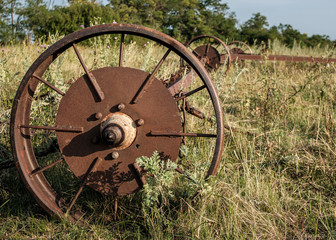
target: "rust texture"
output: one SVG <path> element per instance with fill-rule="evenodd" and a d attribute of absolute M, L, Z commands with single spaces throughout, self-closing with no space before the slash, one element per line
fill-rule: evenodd
<path fill-rule="evenodd" d="M 57 132 L 57 137 L 61 152 L 70 168 L 78 178 L 82 178 L 94 158 L 99 157 L 105 159 L 87 181 L 87 185 L 104 194 L 115 195 L 126 195 L 137 191 L 140 187 L 134 175 L 129 166 L 134 164 L 136 158 L 143 156 L 150 156 L 157 149 L 170 159 L 177 159 L 181 138 L 155 138 L 147 135 L 153 129 L 162 129 L 180 131 L 181 125 L 179 111 L 174 100 L 165 87 L 158 79 L 154 78 L 148 91 L 137 104 L 131 104 L 132 99 L 141 85 L 148 77 L 148 73 L 138 70 L 127 68 L 108 67 L 92 71 L 105 93 L 105 100 L 97 103 L 92 96 L 92 89 L 88 88 L 84 77 L 79 78 L 70 88 L 61 101 L 56 120 L 58 125 L 76 125 L 84 127 L 84 133 Z M 110 135 L 117 135 L 118 129 L 126 136 L 120 136 L 116 142 L 116 147 L 112 142 L 104 140 L 105 130 L 109 130 L 105 123 L 105 117 L 114 116 L 121 113 L 133 119 L 133 125 L 136 129 L 136 136 L 135 140 L 122 147 L 127 138 L 128 132 L 122 125 L 114 122 L 114 129 L 110 128 Z M 90 121 L 86 120 L 96 112 L 100 112 L 103 116 L 102 120 Z M 143 119 L 145 123 L 141 128 L 135 126 L 136 119 Z M 112 159 L 111 155 L 112 151 L 118 151 L 119 155 L 118 159 Z M 92 143 L 91 139 L 97 136 L 101 139 L 98 143 Z M 125 107 L 119 110 L 119 102 L 123 102 Z M 127 85 L 127 91 L 124 90 Z"/>
<path fill-rule="evenodd" d="M 186 47 L 190 48 L 197 58 L 203 63 L 207 70 L 217 70 L 220 65 L 226 63 L 226 69 L 225 73 L 227 73 L 230 69 L 231 64 L 232 60 L 231 59 L 231 55 L 229 47 L 220 39 L 214 36 L 210 35 L 199 35 L 189 40 L 185 45 Z"/>
<path fill-rule="evenodd" d="M 151 156 L 154 151 L 158 151 L 162 159 L 177 160 L 181 143 L 186 137 L 214 138 L 214 149 L 204 178 L 216 174 L 221 160 L 224 138 L 224 130 L 223 115 L 218 95 L 204 66 L 185 46 L 167 35 L 152 29 L 136 25 L 122 24 L 103 24 L 83 29 L 68 35 L 54 44 L 40 55 L 25 74 L 19 87 L 13 103 L 10 126 L 11 143 L 14 160 L 21 178 L 29 191 L 39 204 L 48 212 L 74 221 L 86 214 L 79 211 L 76 205 L 81 203 L 80 198 L 84 187 L 90 187 L 103 194 L 109 194 L 116 197 L 133 193 L 139 190 L 145 182 L 145 172 L 136 165 L 136 158 L 142 156 Z M 119 63 L 114 67 L 107 67 L 91 70 L 87 67 L 80 53 L 79 43 L 104 34 L 120 34 Z M 166 48 L 166 52 L 153 71 L 149 73 L 141 70 L 123 66 L 125 37 L 131 35 L 148 39 Z M 43 75 L 56 58 L 68 49 L 75 51 L 79 64 L 83 67 L 85 74 L 74 81 L 66 92 L 61 91 L 44 79 Z M 43 84 L 59 94 L 61 98 L 54 124 L 45 123 L 40 126 L 32 124 L 31 108 L 33 101 L 39 101 L 33 96 L 39 84 Z M 201 119 L 206 118 L 202 112 L 190 106 L 187 99 L 202 90 L 206 91 L 212 104 L 216 127 L 212 133 L 203 133 L 198 131 L 186 132 L 186 113 Z M 45 166 L 40 166 L 37 159 L 39 153 L 35 154 L 33 133 L 39 131 L 56 131 L 58 149 L 63 157 Z M 46 171 L 52 171 L 61 164 L 81 180 L 81 184 L 70 199 L 66 201 L 62 195 L 69 190 L 64 188 L 63 192 L 57 192 L 45 176 Z M 170 53 L 178 54 L 185 64 L 177 73 L 171 73 L 171 81 L 164 84 L 155 76 L 159 69 L 164 67 L 164 62 Z M 206 64 L 217 67 L 219 60 L 218 54 L 209 46 L 202 48 L 203 54 L 212 52 L 217 59 L 208 59 Z M 199 78 L 203 83 L 201 87 L 190 91 L 190 87 L 195 78 Z"/>
<path fill-rule="evenodd" d="M 336 58 L 307 57 L 303 56 L 274 55 L 253 54 L 251 49 L 246 43 L 239 41 L 233 41 L 225 45 L 221 40 L 214 36 L 208 35 L 200 35 L 190 40 L 185 46 L 189 46 L 198 40 L 203 40 L 200 45 L 199 45 L 191 51 L 201 60 L 208 70 L 212 69 L 217 70 L 220 64 L 225 64 L 223 63 L 228 62 L 227 72 L 229 69 L 232 61 L 238 61 L 246 60 L 259 61 L 275 61 L 298 62 L 325 63 L 336 63 Z M 218 48 L 203 42 L 205 38 L 214 39 L 222 44 L 227 51 L 224 53 L 220 53 L 216 50 Z"/>
<path fill-rule="evenodd" d="M 336 63 L 336 59 L 334 58 L 330 58 L 310 57 L 297 56 L 277 55 L 268 55 L 248 54 L 231 54 L 233 60 L 245 60 L 264 61 L 268 60 L 271 61 L 279 61 L 296 62 L 300 62 L 325 63 L 329 63 L 333 62 Z"/>
<path fill-rule="evenodd" d="M 227 44 L 230 49 L 231 56 L 233 54 L 243 54 L 245 53 L 252 54 L 252 51 L 249 45 L 241 41 L 233 41 Z"/>

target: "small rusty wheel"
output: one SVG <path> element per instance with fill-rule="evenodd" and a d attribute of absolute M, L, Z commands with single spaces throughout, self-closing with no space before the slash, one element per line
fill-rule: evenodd
<path fill-rule="evenodd" d="M 207 35 L 200 35 L 193 38 L 186 43 L 185 46 L 190 49 L 195 56 L 203 63 L 207 70 L 218 70 L 219 66 L 225 64 L 226 68 L 225 74 L 229 71 L 231 64 L 231 57 L 230 50 L 226 44 L 221 40 L 215 36 Z"/>
<path fill-rule="evenodd" d="M 223 146 L 223 117 L 218 96 L 207 72 L 195 56 L 183 45 L 167 35 L 145 27 L 125 24 L 105 24 L 91 27 L 75 32 L 58 41 L 42 53 L 29 69 L 22 80 L 13 103 L 10 127 L 13 156 L 20 175 L 27 188 L 41 206 L 50 213 L 76 220 L 86 213 L 85 202 L 80 200 L 84 187 L 88 186 L 98 192 L 106 195 L 121 196 L 137 192 L 143 184 L 135 163 L 136 158 L 142 156 L 151 156 L 154 151 L 158 151 L 163 159 L 177 160 L 182 139 L 193 137 L 189 143 L 193 144 L 198 139 L 205 142 L 209 139 L 214 143 L 207 146 L 212 155 L 206 157 L 208 164 L 204 173 L 205 177 L 216 174 L 221 159 Z M 145 71 L 135 67 L 124 66 L 125 58 L 126 37 L 140 38 L 137 51 L 142 49 L 150 41 L 154 42 L 153 46 L 159 46 L 162 51 L 161 60 L 157 61 L 153 70 Z M 87 48 L 96 42 L 97 38 L 106 36 L 110 39 L 120 39 L 117 45 L 119 60 L 114 66 L 96 67 L 97 59 L 89 66 L 84 56 Z M 199 80 L 201 86 L 191 89 L 198 85 L 182 84 L 183 78 L 168 87 L 156 77 L 165 62 L 170 62 L 168 54 L 173 54 L 187 62 L 190 69 L 189 76 Z M 186 105 L 186 99 L 192 101 L 194 96 L 211 109 L 212 127 L 199 130 L 185 126 L 188 113 L 180 107 Z M 39 154 L 43 149 L 43 142 L 55 138 L 58 142 L 53 144 L 58 150 L 49 154 Z M 71 79 L 64 79 L 56 73 L 58 68 L 71 73 Z M 76 59 L 79 67 L 83 73 L 72 65 L 68 66 L 66 62 L 71 57 Z M 179 165 L 178 172 L 183 173 L 184 167 Z M 133 47 L 135 41 L 128 46 Z"/>
<path fill-rule="evenodd" d="M 227 45 L 230 49 L 230 53 L 233 54 L 252 54 L 252 50 L 249 46 L 249 45 L 243 42 L 239 41 L 233 41 L 227 44 Z"/>

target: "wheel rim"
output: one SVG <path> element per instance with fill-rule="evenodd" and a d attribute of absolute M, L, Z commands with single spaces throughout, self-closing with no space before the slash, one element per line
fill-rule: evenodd
<path fill-rule="evenodd" d="M 32 65 L 25 75 L 18 89 L 13 105 L 11 119 L 11 142 L 13 155 L 22 180 L 30 192 L 41 206 L 47 211 L 63 217 L 70 211 L 82 189 L 86 185 L 90 185 L 91 174 L 96 172 L 102 162 L 107 161 L 99 156 L 91 160 L 90 164 L 85 165 L 85 175 L 74 172 L 76 176 L 80 177 L 83 181 L 77 193 L 70 202 L 66 202 L 60 194 L 50 184 L 44 175 L 44 171 L 63 161 L 63 158 L 45 167 L 40 167 L 35 155 L 31 135 L 31 129 L 41 128 L 45 130 L 56 130 L 61 151 L 64 155 L 64 151 L 67 134 L 76 134 L 69 138 L 72 140 L 79 135 L 89 130 L 82 126 L 65 126 L 70 119 L 67 113 L 63 113 L 62 102 L 73 91 L 69 90 L 65 93 L 49 84 L 43 79 L 43 75 L 57 57 L 70 48 L 77 49 L 76 44 L 85 40 L 105 34 L 120 34 L 122 39 L 128 34 L 151 40 L 168 48 L 165 56 L 172 52 L 184 59 L 191 67 L 204 84 L 211 101 L 216 119 L 216 140 L 211 163 L 204 177 L 216 174 L 221 158 L 223 146 L 223 119 L 219 99 L 215 89 L 206 71 L 195 57 L 181 44 L 167 35 L 151 29 L 134 25 L 122 24 L 105 24 L 88 28 L 72 33 L 57 42 L 44 52 Z M 42 126 L 31 126 L 31 110 L 34 99 L 34 93 L 39 84 L 44 84 L 61 95 L 62 99 L 56 121 L 58 125 L 46 128 Z M 178 112 L 176 105 L 172 106 L 178 99 L 174 99 L 165 88 L 163 90 L 153 71 L 153 79 L 148 78 L 149 74 L 142 71 L 133 70 L 129 70 L 132 74 L 145 75 L 141 79 L 143 83 L 133 99 L 130 99 L 133 104 L 137 104 L 146 98 L 146 93 L 152 89 L 164 92 L 164 100 L 170 101 L 170 114 Z M 175 116 L 168 135 L 160 129 L 138 130 L 157 138 L 172 138 L 173 151 L 167 155 L 173 158 L 178 157 L 176 147 L 181 140 L 181 134 L 174 135 L 177 130 Z M 88 81 L 96 102 L 103 102 L 109 100 L 101 86 L 102 82 L 95 80 L 96 76 Z M 91 78 L 91 74 L 99 76 L 105 71 L 110 75 L 114 71 L 119 72 L 126 69 L 119 64 L 120 68 L 110 68 L 91 71 L 76 81 L 71 87 L 85 78 Z M 118 194 L 122 195 L 134 192 L 139 188 L 134 188 Z M 73 212 L 68 216 L 73 220 L 78 219 L 77 213 Z M 122 56 L 123 46 L 123 41 L 120 45 L 120 56 Z M 180 101 L 184 101 L 188 96 L 180 96 Z M 69 164 L 71 160 L 65 155 L 65 161 Z M 105 192 L 98 187 L 93 187 L 96 191 Z M 164 101 L 157 96 L 156 100 Z M 58 116 L 66 116 L 65 120 Z M 149 85 L 144 83 L 149 79 Z M 132 116 L 133 121 L 139 121 Z M 127 101 L 126 109 L 130 106 Z M 164 56 L 161 61 L 166 61 Z M 161 67 L 160 62 L 156 67 Z M 70 169 L 74 170 L 70 163 Z M 82 88 L 84 84 L 79 84 Z"/>
<path fill-rule="evenodd" d="M 207 70 L 217 70 L 221 64 L 225 64 L 226 67 L 225 74 L 230 70 L 231 64 L 231 57 L 230 50 L 226 44 L 220 39 L 214 36 L 210 35 L 200 35 L 193 38 L 184 45 L 191 50 L 198 58 L 203 63 Z"/>
<path fill-rule="evenodd" d="M 230 49 L 230 53 L 233 54 L 252 54 L 252 50 L 249 46 L 249 45 L 243 42 L 239 41 L 233 41 L 227 44 Z"/>

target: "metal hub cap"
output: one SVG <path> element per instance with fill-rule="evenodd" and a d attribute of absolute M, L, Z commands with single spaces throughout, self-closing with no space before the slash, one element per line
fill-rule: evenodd
<path fill-rule="evenodd" d="M 110 145 L 112 150 L 122 150 L 130 146 L 133 142 L 136 136 L 136 127 L 135 123 L 131 117 L 126 114 L 120 112 L 116 112 L 108 115 L 104 118 L 100 125 L 100 130 L 102 139 L 109 145 Z"/>

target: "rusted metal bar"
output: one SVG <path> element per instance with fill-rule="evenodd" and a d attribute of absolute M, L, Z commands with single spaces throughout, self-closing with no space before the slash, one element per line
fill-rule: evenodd
<path fill-rule="evenodd" d="M 199 110 L 189 105 L 188 101 L 186 101 L 185 108 L 188 113 L 201 119 L 205 119 L 205 114 Z"/>
<path fill-rule="evenodd" d="M 177 137 L 185 136 L 188 137 L 203 137 L 216 138 L 217 136 L 216 134 L 212 134 L 196 133 L 188 133 L 174 132 L 156 131 L 151 131 L 150 134 L 152 136 L 160 136 Z"/>
<path fill-rule="evenodd" d="M 232 60 L 244 60 L 265 61 L 267 60 L 272 61 L 277 61 L 298 62 L 311 62 L 316 63 L 314 62 L 325 63 L 329 63 L 333 62 L 336 63 L 336 59 L 335 58 L 331 58 L 311 57 L 296 56 L 280 55 L 268 55 L 248 54 L 231 54 Z M 221 62 L 224 61 L 225 55 L 221 55 Z"/>
<path fill-rule="evenodd" d="M 125 34 L 121 34 L 121 41 L 120 46 L 119 61 L 119 67 L 122 67 L 123 57 L 124 41 Z"/>
<path fill-rule="evenodd" d="M 100 87 L 96 79 L 92 73 L 90 72 L 89 71 L 87 67 L 84 62 L 83 58 L 81 56 L 75 43 L 73 43 L 73 47 L 76 54 L 85 72 L 88 77 L 88 78 L 95 90 L 99 97 L 100 101 L 103 101 L 105 97 L 104 93 Z"/>
<path fill-rule="evenodd" d="M 64 93 L 60 90 L 45 80 L 41 77 L 34 74 L 33 73 L 33 77 L 34 77 L 40 81 L 48 86 L 48 87 L 52 89 L 58 93 L 63 96 L 66 94 Z"/>
<path fill-rule="evenodd" d="M 114 203 L 114 220 L 117 220 L 118 210 L 118 196 L 115 196 Z"/>
<path fill-rule="evenodd" d="M 157 65 L 150 76 L 145 80 L 143 84 L 140 88 L 133 100 L 132 102 L 135 103 L 137 103 L 142 96 L 144 92 L 146 92 L 148 88 L 151 84 L 154 79 L 154 77 L 157 72 L 164 62 L 171 51 L 171 49 L 168 49 L 164 56 L 162 58 Z"/>
<path fill-rule="evenodd" d="M 144 174 L 145 174 L 144 170 L 135 162 L 134 164 L 133 162 L 133 166 L 136 174 L 141 183 L 142 186 L 146 184 L 147 180 L 146 182 L 146 178 Z"/>
<path fill-rule="evenodd" d="M 56 127 L 50 126 L 42 126 L 24 125 L 20 125 L 20 128 L 30 128 L 34 129 L 51 130 L 63 132 L 83 132 L 83 128 L 82 127 L 66 126 L 54 126 Z"/>
<path fill-rule="evenodd" d="M 180 168 L 176 168 L 175 171 L 187 178 L 189 180 L 193 182 L 195 182 L 195 180 L 193 179 L 187 174 L 182 170 Z"/>
<path fill-rule="evenodd" d="M 183 133 L 186 133 L 186 98 L 183 98 L 182 108 L 183 120 L 182 125 L 183 129 Z M 182 143 L 185 145 L 186 144 L 185 137 L 184 135 L 182 138 Z"/>
<path fill-rule="evenodd" d="M 64 159 L 62 158 L 44 167 L 40 168 L 40 167 L 32 171 L 30 175 L 33 176 L 46 170 L 64 161 Z"/>
<path fill-rule="evenodd" d="M 185 94 L 184 94 L 174 100 L 178 101 L 187 97 L 195 93 L 196 93 L 201 90 L 205 88 L 206 86 L 204 85 L 191 91 Z"/>
<path fill-rule="evenodd" d="M 79 189 L 76 194 L 67 210 L 68 214 L 77 200 L 84 187 L 86 184 L 91 173 L 96 171 L 97 166 L 101 163 L 103 159 L 99 157 L 95 159 L 94 159 L 91 165 L 87 171 L 83 179 Z"/>

